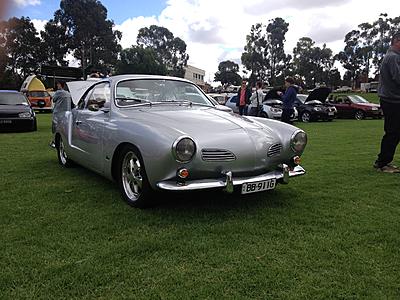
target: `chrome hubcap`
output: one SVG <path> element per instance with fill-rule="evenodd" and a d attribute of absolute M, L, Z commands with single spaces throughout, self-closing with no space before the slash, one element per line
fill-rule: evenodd
<path fill-rule="evenodd" d="M 310 118 L 310 114 L 308 113 L 304 113 L 302 116 L 302 121 L 305 122 L 309 122 Z"/>
<path fill-rule="evenodd" d="M 65 165 L 67 162 L 67 158 L 68 158 L 66 153 L 65 152 L 64 144 L 63 143 L 62 139 L 60 139 L 59 145 L 59 149 L 60 159 L 63 165 Z"/>
<path fill-rule="evenodd" d="M 363 114 L 360 112 L 356 112 L 355 118 L 358 120 L 361 120 L 363 118 Z"/>
<path fill-rule="evenodd" d="M 122 163 L 122 181 L 124 190 L 129 199 L 133 201 L 137 200 L 140 196 L 142 192 L 143 179 L 141 173 L 141 165 L 139 160 L 137 156 L 130 150 L 125 156 Z"/>

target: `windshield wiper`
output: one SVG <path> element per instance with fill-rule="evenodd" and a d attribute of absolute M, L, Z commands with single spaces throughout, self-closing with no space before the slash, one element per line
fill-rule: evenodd
<path fill-rule="evenodd" d="M 141 103 L 152 103 L 152 101 L 145 99 L 138 98 L 124 97 L 116 97 L 117 100 L 121 100 L 124 101 L 129 102 L 133 101 Z"/>

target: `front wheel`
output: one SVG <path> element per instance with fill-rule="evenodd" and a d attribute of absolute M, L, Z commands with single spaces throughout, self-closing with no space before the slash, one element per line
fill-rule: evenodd
<path fill-rule="evenodd" d="M 118 184 L 124 200 L 130 205 L 134 207 L 143 208 L 148 206 L 151 204 L 150 197 L 152 190 L 148 181 L 142 157 L 139 152 L 133 146 L 126 146 L 121 153 L 118 163 Z"/>
<path fill-rule="evenodd" d="M 58 159 L 59 164 L 63 166 L 68 168 L 72 166 L 73 164 L 72 160 L 68 158 L 68 157 L 65 151 L 65 147 L 63 141 L 61 137 L 59 137 L 56 142 L 57 153 Z"/>
<path fill-rule="evenodd" d="M 306 111 L 305 111 L 301 114 L 300 118 L 302 122 L 306 123 L 310 122 L 311 116 L 310 112 Z"/>
<path fill-rule="evenodd" d="M 359 110 L 358 111 L 357 110 L 355 114 L 355 118 L 356 120 L 360 120 L 364 119 L 365 116 L 363 111 Z"/>

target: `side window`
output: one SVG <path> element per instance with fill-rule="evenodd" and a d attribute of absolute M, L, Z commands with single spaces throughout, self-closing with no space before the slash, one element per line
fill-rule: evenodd
<path fill-rule="evenodd" d="M 87 109 L 96 111 L 102 108 L 106 102 L 110 102 L 110 87 L 109 83 L 102 83 L 100 84 L 95 86 L 89 94 L 86 104 L 85 108 Z"/>

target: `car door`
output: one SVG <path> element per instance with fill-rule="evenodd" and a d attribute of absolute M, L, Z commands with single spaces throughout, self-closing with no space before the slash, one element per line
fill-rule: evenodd
<path fill-rule="evenodd" d="M 75 155 L 79 163 L 93 170 L 101 173 L 103 170 L 103 141 L 102 139 L 105 126 L 109 121 L 109 113 L 104 112 L 102 109 L 106 103 L 110 103 L 110 85 L 107 81 L 94 86 L 81 100 L 78 105 L 77 109 L 74 110 L 72 118 L 73 125 L 72 134 L 72 144 L 75 150 Z"/>
<path fill-rule="evenodd" d="M 344 97 L 340 96 L 339 96 L 334 99 L 333 101 L 335 108 L 336 106 L 337 112 L 338 117 L 342 118 L 346 117 L 346 109 L 347 111 L 346 104 L 344 102 Z"/>

